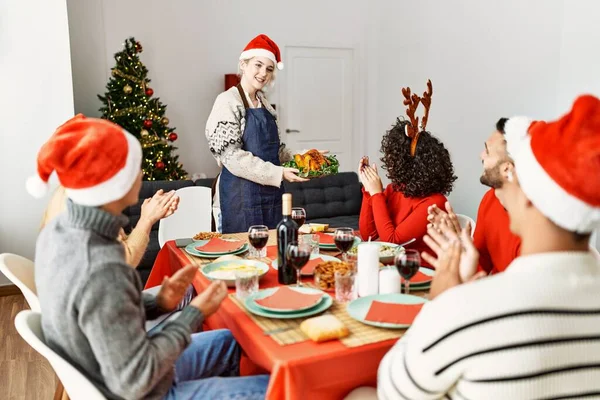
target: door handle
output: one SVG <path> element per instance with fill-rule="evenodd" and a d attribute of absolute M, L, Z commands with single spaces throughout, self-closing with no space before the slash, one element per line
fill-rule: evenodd
<path fill-rule="evenodd" d="M 288 134 L 293 133 L 298 133 L 301 131 L 294 129 L 286 129 L 286 131 L 284 131 Z"/>

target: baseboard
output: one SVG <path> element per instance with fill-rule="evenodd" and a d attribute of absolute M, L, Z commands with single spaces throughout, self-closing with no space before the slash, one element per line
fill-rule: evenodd
<path fill-rule="evenodd" d="M 0 286 L 0 297 L 7 296 L 17 295 L 21 294 L 21 293 L 20 289 L 16 286 L 11 284 L 9 285 Z"/>

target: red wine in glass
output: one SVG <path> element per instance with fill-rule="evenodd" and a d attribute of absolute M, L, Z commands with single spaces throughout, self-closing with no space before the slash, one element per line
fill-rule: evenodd
<path fill-rule="evenodd" d="M 302 208 L 292 208 L 292 218 L 295 223 L 300 227 L 305 223 L 306 219 L 306 213 L 304 209 Z"/>
<path fill-rule="evenodd" d="M 405 293 L 408 294 L 409 293 L 410 279 L 416 275 L 420 267 L 421 262 L 419 253 L 415 250 L 407 250 L 404 252 L 399 253 L 394 257 L 395 265 L 400 275 L 404 278 L 405 288 Z"/>
<path fill-rule="evenodd" d="M 301 270 L 309 261 L 312 250 L 311 246 L 303 243 L 292 242 L 288 245 L 286 254 L 287 260 L 297 271 L 297 278 L 296 287 L 302 286 L 300 276 Z"/>
<path fill-rule="evenodd" d="M 268 241 L 269 237 L 269 233 L 267 232 L 254 232 L 249 234 L 249 241 L 252 246 L 259 251 L 263 249 L 266 245 Z"/>
<path fill-rule="evenodd" d="M 351 249 L 354 243 L 354 237 L 352 236 L 335 236 L 334 241 L 336 246 L 340 252 L 345 253 Z"/>
<path fill-rule="evenodd" d="M 258 258 L 266 256 L 262 251 L 268 242 L 269 236 L 269 230 L 267 226 L 263 225 L 254 225 L 249 228 L 248 233 L 248 239 L 255 251 L 254 256 Z"/>

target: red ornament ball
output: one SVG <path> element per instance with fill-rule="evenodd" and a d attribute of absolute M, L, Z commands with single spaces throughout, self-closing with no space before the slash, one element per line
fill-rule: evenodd
<path fill-rule="evenodd" d="M 160 161 L 159 161 L 157 162 L 156 162 L 155 166 L 156 168 L 161 170 L 165 168 L 165 166 L 164 162 Z"/>
<path fill-rule="evenodd" d="M 173 132 L 169 134 L 168 139 L 173 142 L 174 140 L 175 142 L 178 138 L 178 135 L 174 132 Z"/>
<path fill-rule="evenodd" d="M 152 96 L 154 92 L 152 88 L 148 88 L 145 90 L 145 94 L 150 97 L 151 96 Z"/>
<path fill-rule="evenodd" d="M 144 128 L 148 129 L 152 127 L 153 123 L 152 120 L 147 119 L 143 121 L 143 124 Z"/>
<path fill-rule="evenodd" d="M 141 53 L 143 50 L 141 43 L 138 40 L 135 44 L 135 47 L 136 51 Z"/>

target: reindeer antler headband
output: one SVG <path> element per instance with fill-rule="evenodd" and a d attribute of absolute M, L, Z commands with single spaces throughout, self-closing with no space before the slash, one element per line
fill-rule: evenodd
<path fill-rule="evenodd" d="M 431 100 L 433 92 L 431 80 L 428 80 L 427 85 L 427 91 L 423 93 L 423 97 L 419 97 L 418 95 L 414 94 L 411 95 L 410 87 L 402 88 L 402 93 L 405 99 L 402 103 L 407 106 L 406 114 L 410 120 L 410 124 L 406 125 L 406 135 L 412 139 L 411 144 L 411 156 L 414 157 L 419 136 L 422 131 L 425 131 L 428 120 L 429 112 L 431 104 Z M 415 117 L 415 113 L 420 103 L 424 105 L 425 110 L 420 127 L 419 124 L 419 118 Z"/>

